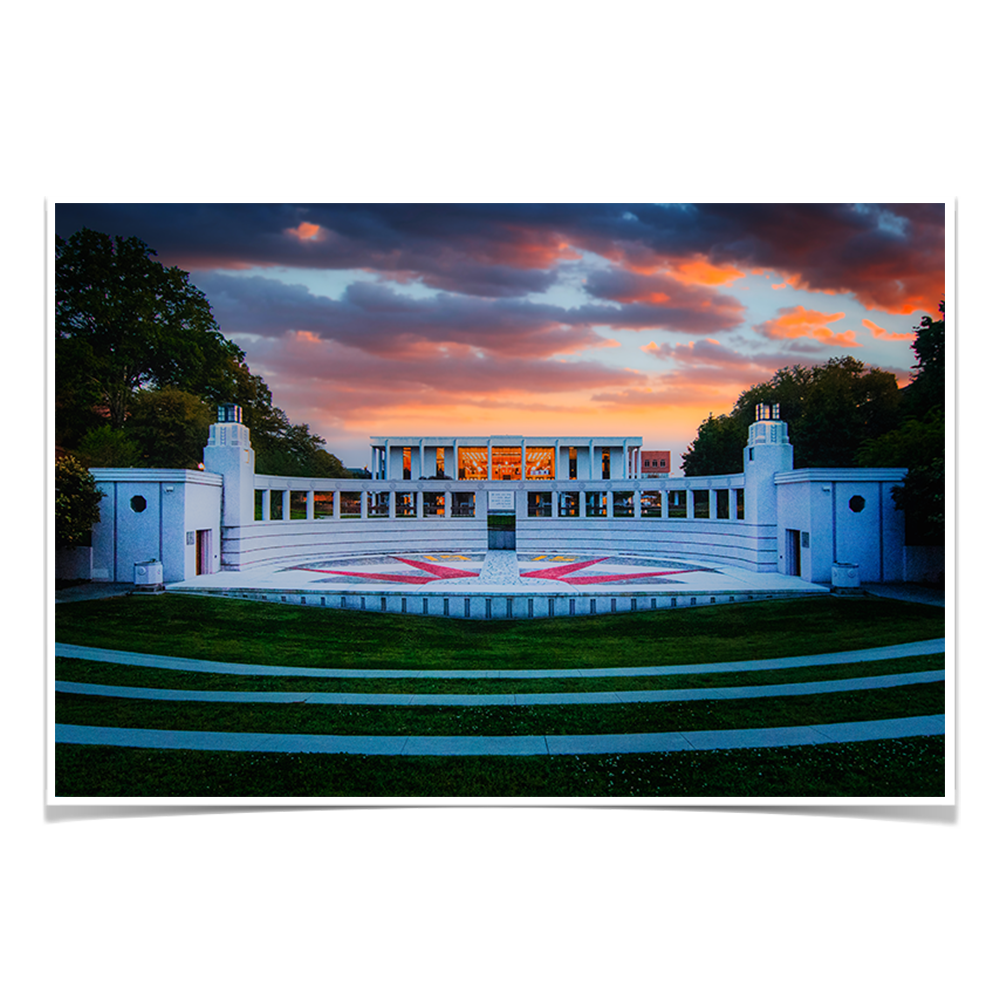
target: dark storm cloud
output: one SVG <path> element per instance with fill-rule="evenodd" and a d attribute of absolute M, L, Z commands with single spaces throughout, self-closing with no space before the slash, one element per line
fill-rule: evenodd
<path fill-rule="evenodd" d="M 106 232 L 139 236 L 158 251 L 163 260 L 189 269 L 275 265 L 318 268 L 363 268 L 423 283 L 431 288 L 497 298 L 515 297 L 548 289 L 556 279 L 559 264 L 587 250 L 630 270 L 653 269 L 694 256 L 716 265 L 780 271 L 805 289 L 852 293 L 865 305 L 897 312 L 934 308 L 943 294 L 944 205 L 602 205 L 59 205 L 55 230 L 65 236 L 84 225 Z"/>
<path fill-rule="evenodd" d="M 637 302 L 620 306 L 602 304 L 572 308 L 520 301 L 506 301 L 502 308 L 490 300 L 444 293 L 417 298 L 399 292 L 392 285 L 375 282 L 354 282 L 339 299 L 313 294 L 306 288 L 255 275 L 245 277 L 209 272 L 193 274 L 194 282 L 208 295 L 221 328 L 228 336 L 245 333 L 277 338 L 292 330 L 306 330 L 323 339 L 333 339 L 374 354 L 404 355 L 423 343 L 461 343 L 499 355 L 546 357 L 601 346 L 607 343 L 592 327 L 603 324 L 618 329 L 673 329 L 690 333 L 709 333 L 736 326 L 732 307 L 722 303 L 719 314 L 711 310 L 712 296 L 702 292 L 703 310 L 696 309 L 693 303 L 674 309 Z"/>

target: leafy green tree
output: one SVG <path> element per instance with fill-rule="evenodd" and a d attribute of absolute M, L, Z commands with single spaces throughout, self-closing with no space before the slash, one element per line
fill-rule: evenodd
<path fill-rule="evenodd" d="M 125 429 L 117 429 L 105 424 L 87 432 L 76 449 L 75 456 L 84 465 L 89 468 L 123 468 L 136 467 L 142 465 L 140 448 Z"/>
<path fill-rule="evenodd" d="M 904 412 L 909 415 L 901 427 L 878 438 L 859 451 L 859 459 L 865 464 L 900 466 L 908 469 L 902 485 L 893 487 L 892 494 L 897 508 L 904 511 L 906 522 L 906 542 L 910 545 L 941 545 L 944 541 L 945 513 L 945 304 L 942 300 L 939 307 L 941 319 L 935 321 L 926 315 L 915 329 L 916 336 L 912 346 L 917 359 L 913 381 L 902 391 Z"/>
<path fill-rule="evenodd" d="M 137 237 L 121 238 L 83 229 L 66 239 L 56 238 L 56 377 L 57 415 L 66 408 L 58 400 L 95 401 L 105 409 L 112 428 L 123 428 L 137 390 L 171 385 L 202 396 L 223 390 L 229 361 L 243 358 L 242 350 L 222 336 L 205 295 L 188 281 L 188 273 L 176 267 L 166 267 L 154 259 L 156 253 Z M 71 427 L 57 427 L 57 436 L 62 438 Z"/>
<path fill-rule="evenodd" d="M 243 419 L 250 432 L 251 443 L 255 451 L 256 470 L 262 474 L 332 478 L 351 478 L 340 460 L 324 449 L 325 439 L 311 432 L 307 424 L 293 425 L 285 413 L 273 405 L 271 391 L 260 377 L 253 374 L 242 360 L 234 361 L 230 365 L 231 394 L 226 401 L 238 403 L 243 409 Z"/>
<path fill-rule="evenodd" d="M 160 265 L 153 250 L 137 237 L 114 237 L 85 229 L 66 239 L 56 238 L 56 440 L 62 447 L 81 449 L 81 457 L 90 465 L 136 465 L 148 467 L 197 467 L 214 414 L 209 403 L 235 402 L 242 406 L 262 473 L 319 476 L 347 476 L 340 461 L 323 449 L 324 440 L 310 432 L 307 425 L 292 425 L 284 412 L 273 406 L 270 389 L 246 366 L 242 350 L 222 336 L 206 298 L 182 269 Z"/>
<path fill-rule="evenodd" d="M 171 386 L 155 390 L 141 390 L 135 395 L 126 427 L 129 436 L 136 444 L 141 455 L 140 464 L 145 467 L 196 469 L 201 462 L 209 428 L 216 418 L 216 410 L 196 395 Z"/>
<path fill-rule="evenodd" d="M 685 475 L 735 474 L 742 471 L 742 452 L 750 425 L 754 422 L 757 403 L 779 403 L 781 418 L 787 422 L 797 468 L 855 466 L 857 449 L 868 439 L 883 434 L 897 425 L 900 413 L 900 392 L 893 374 L 869 366 L 848 355 L 811 367 L 797 365 L 779 370 L 768 382 L 755 385 L 741 394 L 728 417 L 711 418 L 702 424 L 695 440 L 680 460 Z"/>
<path fill-rule="evenodd" d="M 923 420 L 908 416 L 900 426 L 885 434 L 866 442 L 857 453 L 857 463 L 864 467 L 909 468 L 925 465 L 936 456 L 944 455 L 945 422 L 943 412 L 936 408 Z"/>
<path fill-rule="evenodd" d="M 892 488 L 892 494 L 896 507 L 904 511 L 906 545 L 943 545 L 945 524 L 945 458 L 941 455 L 931 458 L 923 464 L 909 469 L 903 483 Z"/>
<path fill-rule="evenodd" d="M 747 428 L 738 417 L 729 415 L 715 416 L 711 414 L 699 427 L 697 438 L 681 458 L 681 466 L 687 476 L 710 475 L 742 471 L 742 452 L 747 440 Z"/>
<path fill-rule="evenodd" d="M 939 303 L 940 320 L 934 320 L 925 315 L 915 330 L 916 335 L 912 347 L 918 361 L 914 366 L 916 373 L 910 385 L 903 390 L 906 412 L 920 416 L 937 407 L 943 410 L 945 402 L 945 302 Z"/>
<path fill-rule="evenodd" d="M 89 544 L 92 526 L 100 520 L 99 502 L 105 494 L 97 488 L 94 478 L 89 471 L 72 456 L 68 455 L 57 459 L 55 470 L 55 532 L 57 548 L 62 549 Z"/>

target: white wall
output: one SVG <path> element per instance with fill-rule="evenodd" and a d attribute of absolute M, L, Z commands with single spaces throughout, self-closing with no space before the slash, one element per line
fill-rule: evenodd
<path fill-rule="evenodd" d="M 809 533 L 809 547 L 801 549 L 801 576 L 811 582 L 830 583 L 834 562 L 858 564 L 861 583 L 900 581 L 904 578 L 903 550 L 904 524 L 902 511 L 896 510 L 890 488 L 904 479 L 905 469 L 803 469 L 777 475 L 777 536 L 780 572 L 788 572 L 785 544 L 786 531 L 792 529 Z M 853 511 L 849 503 L 854 496 L 864 500 L 863 510 Z"/>
<path fill-rule="evenodd" d="M 164 582 L 175 582 L 195 576 L 195 545 L 187 545 L 187 533 L 203 529 L 212 531 L 215 542 L 211 565 L 217 570 L 220 562 L 219 529 L 221 514 L 222 476 L 190 470 L 144 469 L 91 469 L 98 486 L 106 494 L 100 504 L 101 521 L 93 528 L 93 579 L 133 583 L 135 563 L 158 559 L 163 565 Z M 132 501 L 136 496 L 145 499 L 145 510 L 133 510 Z"/>
<path fill-rule="evenodd" d="M 759 572 L 776 572 L 777 556 L 774 526 L 759 526 L 736 518 L 735 490 L 743 487 L 742 475 L 683 479 L 520 482 L 444 481 L 432 483 L 398 480 L 318 480 L 288 477 L 255 476 L 255 488 L 275 491 L 334 492 L 335 517 L 321 520 L 263 520 L 224 530 L 222 569 L 238 570 L 264 565 L 291 565 L 297 562 L 362 552 L 422 551 L 486 548 L 488 495 L 499 488 L 514 491 L 517 516 L 517 548 L 538 551 L 554 547 L 592 552 L 654 554 L 686 560 L 717 562 Z M 661 492 L 661 517 L 559 517 L 557 494 L 561 492 L 607 492 L 609 514 L 613 512 L 613 493 Z M 417 493 L 420 516 L 413 518 L 375 518 L 364 516 L 356 519 L 339 517 L 340 492 Z M 476 517 L 422 517 L 420 492 L 470 492 L 476 495 Z M 552 493 L 552 517 L 528 517 L 528 495 L 537 492 Z M 667 491 L 688 490 L 687 518 L 668 518 Z M 709 489 L 711 502 L 710 518 L 695 518 L 692 490 Z M 731 498 L 729 519 L 716 518 L 714 490 L 725 490 Z"/>

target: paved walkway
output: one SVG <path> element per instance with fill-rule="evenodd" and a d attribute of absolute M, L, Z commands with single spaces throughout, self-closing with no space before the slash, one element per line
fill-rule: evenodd
<path fill-rule="evenodd" d="M 390 694 L 315 692 L 210 691 L 183 689 L 142 688 L 61 681 L 56 681 L 55 690 L 62 693 L 146 700 L 202 702 L 332 705 L 405 706 L 517 706 L 567 704 L 613 704 L 705 701 L 820 694 L 848 691 L 869 690 L 944 681 L 945 671 L 938 670 L 814 682 L 717 688 L 622 691 L 504 694 L 490 695 L 422 694 Z"/>
<path fill-rule="evenodd" d="M 91 582 L 55 591 L 55 604 L 89 600 L 97 600 L 109 598 L 126 596 L 135 590 L 134 584 L 125 583 L 97 583 Z"/>
<path fill-rule="evenodd" d="M 944 590 L 913 584 L 864 584 L 862 588 L 865 592 L 880 597 L 918 603 L 941 607 L 945 607 L 945 594 Z"/>
<path fill-rule="evenodd" d="M 760 660 L 662 666 L 638 667 L 520 670 L 426 670 L 323 668 L 290 667 L 235 663 L 129 652 L 55 642 L 55 656 L 147 667 L 202 672 L 256 676 L 293 676 L 317 678 L 386 679 L 534 679 L 656 676 L 766 670 L 897 659 L 902 657 L 943 653 L 946 641 L 942 638 L 868 649 Z"/>
<path fill-rule="evenodd" d="M 517 736 L 415 736 L 381 737 L 153 730 L 55 724 L 55 741 L 59 743 L 167 749 L 419 756 L 611 754 L 789 746 L 945 734 L 945 715 L 906 718 L 804 726 L 686 732 Z M 222 702 L 307 702 L 311 704 L 472 705 L 586 704 L 701 700 L 792 695 L 866 689 L 944 680 L 943 670 L 843 680 L 730 688 L 508 695 L 393 695 L 334 693 L 216 692 L 150 689 L 56 681 L 56 691 L 117 697 Z M 168 669 L 261 676 L 421 679 L 499 678 L 516 679 L 669 675 L 784 668 L 886 660 L 944 652 L 944 638 L 870 649 L 754 661 L 648 667 L 565 670 L 455 671 L 353 670 L 330 668 L 299 668 L 238 664 L 127 652 L 56 643 L 56 656 Z"/>
<path fill-rule="evenodd" d="M 56 743 L 184 750 L 422 756 L 566 755 L 661 752 L 790 746 L 854 742 L 914 736 L 943 735 L 946 731 L 944 714 L 896 719 L 779 728 L 658 733 L 478 737 L 460 736 L 339 736 L 123 729 L 56 724 Z"/>

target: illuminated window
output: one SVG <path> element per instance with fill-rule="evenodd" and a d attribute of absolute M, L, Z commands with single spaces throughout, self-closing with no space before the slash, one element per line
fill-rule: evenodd
<path fill-rule="evenodd" d="M 490 479 L 495 480 L 521 480 L 521 447 L 493 447 L 492 452 L 492 467 Z"/>
<path fill-rule="evenodd" d="M 412 471 L 412 454 L 411 447 L 404 447 L 402 450 L 402 458 L 403 462 L 402 477 L 405 481 L 411 479 Z"/>
<path fill-rule="evenodd" d="M 579 494 L 576 492 L 561 492 L 559 495 L 559 506 L 558 513 L 560 517 L 579 517 Z"/>
<path fill-rule="evenodd" d="M 457 479 L 461 480 L 484 480 L 488 479 L 487 468 L 487 447 L 458 447 Z"/>
<path fill-rule="evenodd" d="M 573 480 L 577 479 L 577 449 L 574 447 L 570 447 L 568 451 L 569 474 L 569 478 Z"/>
<path fill-rule="evenodd" d="M 602 451 L 602 479 L 606 480 L 611 478 L 611 470 L 610 449 L 605 447 Z"/>
<path fill-rule="evenodd" d="M 555 479 L 555 449 L 551 447 L 543 448 L 534 448 L 528 447 L 526 451 L 526 464 L 527 468 L 526 479 Z"/>
<path fill-rule="evenodd" d="M 675 518 L 685 518 L 687 515 L 687 495 L 686 491 L 680 490 L 672 490 L 668 492 L 668 517 Z"/>
<path fill-rule="evenodd" d="M 586 492 L 586 517 L 607 517 L 607 494 L 603 492 Z"/>
<path fill-rule="evenodd" d="M 551 492 L 528 493 L 528 517 L 552 517 L 552 496 Z"/>
<path fill-rule="evenodd" d="M 439 446 L 436 450 L 436 476 L 439 478 L 443 478 L 445 474 L 444 469 L 444 448 Z"/>

